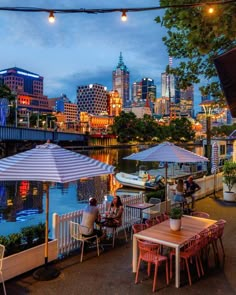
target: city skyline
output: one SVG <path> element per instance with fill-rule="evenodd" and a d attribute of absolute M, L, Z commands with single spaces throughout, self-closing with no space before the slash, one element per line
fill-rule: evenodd
<path fill-rule="evenodd" d="M 44 94 L 49 97 L 57 97 L 64 93 L 75 102 L 77 86 L 82 85 L 100 83 L 112 91 L 112 72 L 118 64 L 120 51 L 122 52 L 124 61 L 130 72 L 130 89 L 133 82 L 138 81 L 145 77 L 151 77 L 157 86 L 157 98 L 161 93 L 161 75 L 165 70 L 168 63 L 168 54 L 162 40 L 166 30 L 154 21 L 155 17 L 164 13 L 164 10 L 155 11 L 128 13 L 128 18 L 126 22 L 121 22 L 121 13 L 95 14 L 55 14 L 56 20 L 54 24 L 49 24 L 47 13 L 25 13 L 1 11 L 2 25 L 0 29 L 1 42 L 0 47 L 2 55 L 0 66 L 1 69 L 13 67 L 18 67 L 38 74 L 44 77 Z M 70 0 L 63 4 L 55 5 L 55 1 L 37 1 L 37 7 L 55 8 L 104 8 L 125 7 L 148 7 L 160 5 L 152 0 L 142 0 L 138 1 L 128 0 L 118 2 L 101 0 L 98 5 L 96 0 L 86 1 L 80 1 L 79 7 Z M 23 0 L 20 6 L 30 7 L 29 1 Z M 0 6 L 9 6 L 9 1 L 3 0 Z M 19 6 L 18 1 L 12 0 L 10 6 Z M 195 94 L 195 106 L 197 103 Z M 176 61 L 173 60 L 173 67 Z"/>

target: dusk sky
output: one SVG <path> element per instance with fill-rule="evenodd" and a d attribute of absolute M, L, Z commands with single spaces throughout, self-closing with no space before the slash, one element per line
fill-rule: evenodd
<path fill-rule="evenodd" d="M 56 97 L 64 93 L 75 102 L 77 86 L 93 83 L 99 83 L 112 89 L 112 71 L 117 65 L 120 52 L 122 52 L 124 61 L 130 72 L 130 82 L 138 81 L 145 77 L 153 78 L 157 87 L 157 96 L 160 97 L 160 89 L 161 73 L 165 71 L 168 61 L 168 54 L 162 42 L 162 38 L 165 34 L 165 29 L 154 21 L 155 17 L 162 14 L 163 10 L 143 12 L 129 12 L 127 22 L 121 22 L 121 12 L 101 14 L 88 14 L 84 13 L 72 14 L 55 14 L 56 20 L 54 24 L 48 23 L 48 13 L 10 12 L 0 11 L 1 18 L 0 35 L 1 40 L 0 45 L 1 56 L 0 61 L 0 69 L 10 68 L 15 66 L 38 74 L 44 77 L 44 94 L 49 97 Z M 85 0 L 77 1 L 73 0 L 59 1 L 45 0 L 40 1 L 20 0 L 2 0 L 0 6 L 23 7 L 33 7 L 70 9 L 75 8 L 122 8 L 159 6 L 159 1 L 153 0 Z M 173 67 L 176 61 L 173 60 Z"/>

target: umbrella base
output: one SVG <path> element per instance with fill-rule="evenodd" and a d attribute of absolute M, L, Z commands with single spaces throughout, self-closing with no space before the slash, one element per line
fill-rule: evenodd
<path fill-rule="evenodd" d="M 46 281 L 54 279 L 58 277 L 60 273 L 60 271 L 52 267 L 46 266 L 45 266 L 36 270 L 33 274 L 34 279 L 41 281 Z"/>

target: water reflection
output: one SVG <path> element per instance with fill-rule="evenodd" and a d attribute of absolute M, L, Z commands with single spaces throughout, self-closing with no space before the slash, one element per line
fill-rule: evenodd
<path fill-rule="evenodd" d="M 27 181 L 9 182 L 0 182 L 0 235 L 5 235 L 10 233 L 19 231 L 21 227 L 31 225 L 45 221 L 45 191 L 43 182 L 31 182 Z M 52 215 L 54 212 L 61 214 L 78 210 L 84 207 L 90 196 L 95 196 L 99 202 L 103 201 L 104 195 L 111 193 L 112 194 L 121 187 L 113 175 L 107 175 L 98 177 L 82 179 L 72 183 L 60 184 L 62 183 L 51 183 L 50 186 L 49 224 L 51 225 L 52 219 Z M 137 171 L 140 164 L 138 161 L 133 161 L 123 160 L 123 158 L 141 149 L 137 147 L 122 149 L 110 149 L 94 150 L 79 152 L 116 167 L 117 171 L 123 171 L 129 173 Z M 144 164 L 151 170 L 157 168 L 157 163 L 152 163 L 148 162 Z M 145 149 L 146 145 L 140 148 Z"/>

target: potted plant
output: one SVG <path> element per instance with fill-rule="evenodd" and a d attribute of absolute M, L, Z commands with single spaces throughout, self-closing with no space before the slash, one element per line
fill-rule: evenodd
<path fill-rule="evenodd" d="M 226 185 L 227 186 L 227 190 L 223 192 L 225 193 L 223 195 L 225 201 L 235 201 L 235 192 L 232 191 L 235 183 L 236 185 L 236 162 L 231 161 L 227 161 L 224 163 L 223 170 L 223 181 Z"/>
<path fill-rule="evenodd" d="M 183 212 L 182 208 L 179 207 L 175 207 L 171 209 L 170 214 L 170 226 L 171 230 L 176 231 L 177 231 L 181 229 L 181 217 L 182 219 Z"/>

